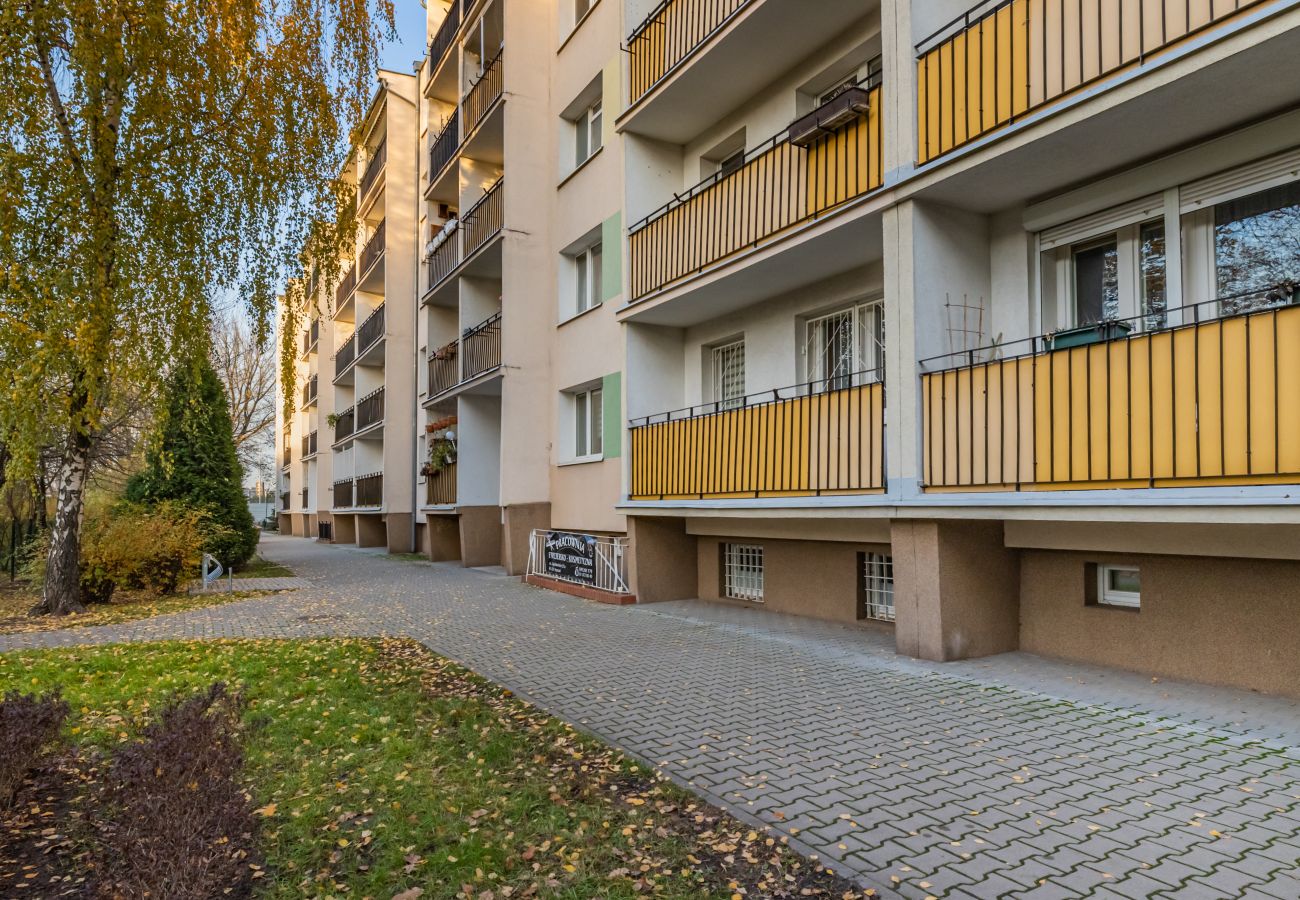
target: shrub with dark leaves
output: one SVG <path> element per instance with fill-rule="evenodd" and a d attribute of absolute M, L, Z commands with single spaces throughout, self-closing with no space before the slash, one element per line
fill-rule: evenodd
<path fill-rule="evenodd" d="M 8 691 L 0 703 L 0 808 L 7 807 L 26 774 L 33 768 L 43 747 L 56 737 L 69 711 L 69 706 L 57 693 L 40 697 Z"/>
<path fill-rule="evenodd" d="M 143 729 L 139 740 L 116 749 L 105 779 L 104 800 L 98 818 L 94 878 L 96 895 L 127 900 L 144 897 L 183 900 L 247 896 L 251 889 L 257 825 L 252 807 L 237 778 L 243 763 L 240 722 L 243 701 L 218 682 L 203 693 L 169 704 L 153 723 Z"/>

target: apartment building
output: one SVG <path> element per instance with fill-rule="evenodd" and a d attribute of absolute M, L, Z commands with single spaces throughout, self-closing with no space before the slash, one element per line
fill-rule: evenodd
<path fill-rule="evenodd" d="M 601 599 L 644 602 L 690 598 L 824 618 L 890 634 L 900 654 L 948 661 L 1017 649 L 1163 675 L 1300 695 L 1300 509 L 1300 66 L 1300 4 L 1281 0 L 912 2 L 757 0 L 439 0 L 429 5 L 429 53 L 418 69 L 415 206 L 419 272 L 406 299 L 415 318 L 407 348 L 414 381 L 401 421 L 412 421 L 405 460 L 369 458 L 378 473 L 414 484 L 412 544 L 434 559 L 495 566 Z M 290 504 L 316 460 L 288 467 Z M 333 540 L 362 540 L 360 522 L 345 532 L 334 509 Z"/>
<path fill-rule="evenodd" d="M 378 86 L 341 177 L 355 188 L 357 233 L 355 247 L 341 263 L 342 277 L 332 287 L 311 266 L 299 341 L 302 346 L 293 416 L 284 422 L 284 403 L 279 404 L 281 440 L 281 531 L 406 553 L 415 547 L 415 400 L 414 329 L 416 318 L 417 174 L 416 133 L 419 111 L 417 78 L 411 74 L 380 71 Z"/>

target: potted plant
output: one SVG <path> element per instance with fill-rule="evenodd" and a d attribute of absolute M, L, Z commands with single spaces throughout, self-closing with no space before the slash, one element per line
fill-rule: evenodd
<path fill-rule="evenodd" d="M 331 413 L 326 416 L 326 421 L 331 428 L 336 427 L 339 420 L 339 415 L 336 413 Z"/>

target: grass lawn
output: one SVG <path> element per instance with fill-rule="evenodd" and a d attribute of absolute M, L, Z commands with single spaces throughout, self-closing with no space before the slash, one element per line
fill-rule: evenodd
<path fill-rule="evenodd" d="M 118 623 L 216 605 L 267 594 L 263 591 L 236 591 L 228 593 L 181 594 L 162 596 L 142 591 L 115 590 L 112 603 L 90 605 L 85 613 L 60 617 L 27 615 L 29 611 L 40 599 L 24 587 L 10 588 L 6 585 L 0 592 L 0 634 L 26 633 Z"/>
<path fill-rule="evenodd" d="M 787 850 L 779 841 L 729 818 L 608 749 L 410 641 L 321 640 L 317 641 L 181 642 L 0 654 L 0 691 L 44 692 L 58 687 L 73 709 L 64 729 L 74 741 L 101 748 L 129 738 L 136 723 L 175 692 L 193 692 L 217 679 L 240 687 L 249 701 L 246 776 L 263 821 L 261 896 L 497 900 L 501 898 L 764 897 L 859 897 L 850 885 Z M 0 874 L 0 896 L 10 887 Z"/>
<path fill-rule="evenodd" d="M 291 577 L 295 574 L 286 566 L 267 560 L 258 554 L 234 573 L 234 579 L 247 578 Z"/>

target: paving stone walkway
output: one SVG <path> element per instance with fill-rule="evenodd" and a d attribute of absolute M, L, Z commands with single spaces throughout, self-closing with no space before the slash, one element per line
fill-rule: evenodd
<path fill-rule="evenodd" d="M 455 565 L 419 563 L 288 538 L 267 537 L 262 554 L 293 568 L 309 585 L 297 591 L 120 625 L 1 637 L 0 649 L 168 638 L 294 637 L 338 634 L 411 636 L 577 725 L 627 749 L 741 817 L 789 836 L 795 845 L 888 896 L 974 898 L 1264 898 L 1300 900 L 1300 703 L 1239 692 L 1173 683 L 1016 654 L 941 666 L 896 657 L 887 636 L 868 630 L 702 603 L 604 607 Z"/>

